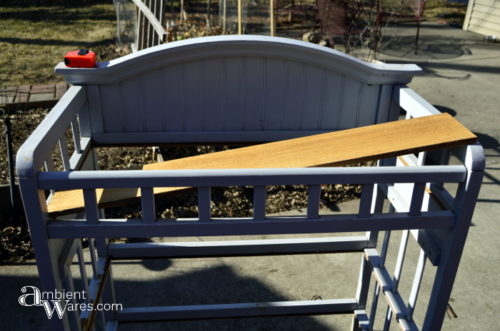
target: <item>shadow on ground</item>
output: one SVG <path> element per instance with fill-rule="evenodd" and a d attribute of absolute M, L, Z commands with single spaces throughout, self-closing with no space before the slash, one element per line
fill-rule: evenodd
<path fill-rule="evenodd" d="M 409 35 L 411 36 L 384 36 L 381 43 L 382 46 L 380 52 L 383 54 L 396 57 L 414 59 L 421 59 L 444 60 L 457 58 L 466 54 L 472 54 L 469 48 L 461 42 L 457 42 L 457 40 L 450 40 L 447 42 L 443 42 L 442 36 L 437 36 L 433 37 L 429 36 L 420 37 L 418 40 L 418 44 L 416 46 L 416 36 Z"/>
<path fill-rule="evenodd" d="M 478 140 L 484 148 L 489 149 L 497 149 L 500 145 L 499 141 L 495 138 L 489 135 L 477 132 L 473 132 L 478 138 Z M 500 149 L 497 151 L 500 152 Z"/>
<path fill-rule="evenodd" d="M 486 158 L 498 158 L 500 154 L 500 142 L 495 138 L 489 135 L 481 133 L 474 132 L 478 138 L 478 140 L 485 149 Z M 500 179 L 495 175 L 496 171 L 500 170 L 500 167 L 492 167 L 487 164 L 485 170 L 484 174 L 483 185 L 493 185 L 500 186 Z M 484 196 L 480 198 L 479 197 L 478 202 L 495 203 L 500 203 L 500 200 L 498 196 L 492 196 L 484 197 Z"/>
<path fill-rule="evenodd" d="M 257 279 L 238 276 L 232 268 L 224 265 L 210 267 L 180 275 L 159 279 L 155 282 L 145 281 L 127 281 L 119 280 L 114 282 L 117 295 L 117 302 L 122 303 L 124 307 L 199 304 L 205 304 L 271 301 L 284 301 L 291 300 L 274 291 Z M 292 317 L 251 318 L 220 320 L 166 322 L 121 324 L 118 330 L 177 330 L 310 330 L 335 330 L 308 316 Z M 17 303 L 21 287 L 28 285 L 39 286 L 39 280 L 34 277 L 14 277 L 0 276 L 0 283 L 10 285 L 4 286 L 0 303 L 1 314 L 0 323 L 3 331 L 18 330 L 48 330 L 47 318 L 41 307 L 22 307 Z M 170 262 L 163 260 L 147 260 L 148 270 L 163 270 Z"/>
<path fill-rule="evenodd" d="M 458 113 L 454 110 L 448 107 L 440 105 L 432 105 L 442 113 L 447 113 L 453 117 L 455 117 L 457 114 Z"/>

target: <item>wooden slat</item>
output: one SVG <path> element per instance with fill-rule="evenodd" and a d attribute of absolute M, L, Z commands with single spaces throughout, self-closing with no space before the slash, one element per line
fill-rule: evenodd
<path fill-rule="evenodd" d="M 477 137 L 448 114 L 435 115 L 327 133 L 224 151 L 151 164 L 144 166 L 144 170 L 203 169 L 271 168 L 296 168 L 326 166 L 340 166 L 359 162 L 363 162 L 412 153 L 472 143 L 476 141 Z M 56 192 L 49 203 L 48 208 L 49 213 L 59 213 L 83 208 L 83 202 L 81 190 L 73 190 L 62 192 Z M 138 189 L 122 190 L 106 190 L 104 193 L 99 188 L 96 192 L 100 207 L 136 197 L 140 195 Z M 155 188 L 155 194 L 177 191 L 184 188 Z"/>

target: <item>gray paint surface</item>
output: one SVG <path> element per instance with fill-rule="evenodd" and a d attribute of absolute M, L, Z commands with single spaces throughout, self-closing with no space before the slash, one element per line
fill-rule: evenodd
<path fill-rule="evenodd" d="M 210 218 L 209 184 L 230 185 L 236 179 L 244 184 L 264 185 L 274 183 L 280 176 L 288 183 L 303 183 L 316 185 L 330 181 L 343 182 L 361 180 L 369 192 L 375 192 L 369 185 L 399 182 L 421 183 L 415 187 L 423 188 L 423 182 L 460 181 L 459 189 L 453 206 L 443 213 L 424 210 L 419 213 L 422 196 L 408 195 L 404 187 L 393 186 L 394 195 L 389 197 L 399 214 L 390 215 L 375 208 L 373 216 L 368 210 L 371 204 L 372 194 L 363 194 L 358 213 L 331 218 L 320 218 L 316 229 L 327 231 L 402 229 L 406 227 L 428 229 L 425 233 L 439 241 L 443 254 L 439 257 L 437 275 L 424 328 L 435 329 L 441 324 L 479 188 L 484 166 L 484 157 L 480 146 L 469 146 L 461 155 L 461 166 L 401 168 L 389 167 L 353 170 L 348 168 L 328 169 L 264 170 L 259 175 L 259 171 L 240 170 L 233 173 L 202 172 L 195 174 L 188 172 L 137 174 L 125 171 L 107 172 L 38 173 L 43 161 L 50 156 L 51 148 L 77 115 L 87 123 L 81 137 L 88 139 L 84 132 L 114 144 L 130 142 L 124 138 L 130 135 L 137 143 L 170 141 L 176 135 L 177 142 L 192 141 L 212 135 L 213 139 L 224 137 L 255 139 L 252 135 L 261 132 L 259 139 L 267 140 L 278 139 L 284 135 L 298 135 L 350 127 L 396 119 L 401 107 L 414 117 L 432 114 L 436 110 L 431 105 L 418 101 L 407 89 L 396 84 L 407 82 L 418 71 L 415 66 L 369 65 L 341 54 L 313 45 L 267 37 L 217 37 L 184 42 L 156 48 L 103 65 L 94 70 L 78 70 L 57 69 L 75 83 L 85 85 L 71 90 L 18 153 L 18 173 L 21 178 L 21 188 L 33 236 L 42 286 L 46 288 L 60 288 L 71 275 L 58 267 L 63 260 L 68 262 L 65 247 L 75 245 L 72 239 L 84 235 L 113 235 L 112 227 L 125 237 L 137 236 L 136 228 L 120 221 L 110 227 L 105 219 L 100 222 L 95 202 L 94 188 L 133 184 L 147 191 L 158 182 L 186 183 L 198 187 L 200 194 L 198 223 L 190 223 L 202 235 L 232 234 L 228 226 Z M 44 213 L 45 205 L 42 188 L 73 187 L 86 187 L 87 213 L 94 217 L 72 221 L 50 221 Z M 316 221 L 319 200 L 312 198 L 307 217 L 284 219 L 285 223 L 263 217 L 242 221 L 248 234 L 310 232 L 307 225 Z M 412 311 L 404 305 L 381 261 L 385 256 L 379 256 L 375 250 L 364 251 L 371 256 L 363 264 L 362 275 L 368 275 L 370 270 L 382 275 L 383 293 L 395 309 L 400 324 L 413 326 L 409 315 Z M 364 310 L 369 278 L 362 276 L 359 283 L 356 309 Z M 166 226 L 150 219 L 138 225 L 143 233 L 154 234 L 154 228 Z M 316 115 L 307 131 L 302 126 L 308 114 L 306 96 L 311 100 Z M 168 101 L 162 88 L 170 87 L 166 74 L 181 82 Z M 215 80 L 211 75 L 198 80 L 198 73 L 209 71 L 211 58 L 216 58 Z M 311 73 L 314 89 L 293 82 Z M 61 321 L 51 320 L 52 326 L 78 325 L 72 316 Z M 377 237 L 375 232 L 358 242 L 372 248 Z M 200 85 L 216 87 L 216 99 L 200 91 Z M 139 319 L 155 317 L 154 309 L 139 309 Z M 191 120 L 194 115 L 207 119 L 217 113 L 220 119 L 207 126 L 207 121 Z M 151 219 L 155 207 L 144 198 L 142 203 Z M 106 250 L 99 238 L 96 242 L 98 255 L 105 256 Z M 334 242 L 336 249 L 341 250 L 353 238 Z M 256 116 L 247 107 L 250 103 L 261 110 Z M 325 222 L 339 222 L 339 227 L 322 226 Z M 441 227 L 440 236 L 433 236 L 433 227 Z M 171 110 L 169 100 L 181 110 Z M 171 122 L 176 125 L 175 131 L 167 129 Z M 241 79 L 239 72 L 245 72 L 249 78 Z M 245 314 L 252 314 L 252 309 L 243 307 Z M 433 219 L 437 221 L 432 227 L 425 224 Z M 106 282 L 105 294 L 113 284 Z M 291 229 L 282 229 L 282 224 L 290 225 Z M 183 222 L 172 222 L 178 228 Z M 256 194 L 261 200 L 266 195 Z M 195 48 L 203 52 L 192 53 Z M 172 117 L 166 121 L 165 113 Z M 261 209 L 265 203 L 257 202 Z M 156 124 L 161 121 L 161 129 Z"/>
<path fill-rule="evenodd" d="M 95 133 L 134 133 L 143 137 L 134 137 L 138 142 L 155 143 L 147 138 L 149 133 L 172 132 L 180 135 L 191 132 L 228 132 L 262 131 L 255 140 L 273 140 L 262 133 L 269 131 L 338 130 L 379 122 L 379 118 L 388 119 L 388 107 L 379 105 L 393 92 L 383 86 L 409 82 L 412 76 L 420 73 L 420 69 L 413 65 L 395 65 L 366 63 L 334 50 L 312 44 L 282 38 L 259 36 L 218 36 L 192 39 L 158 46 L 106 63 L 101 63 L 97 69 L 85 69 L 67 68 L 61 64 L 56 67 L 56 72 L 61 73 L 69 83 L 85 85 L 93 91 L 89 95 L 89 102 L 97 109 L 90 112 Z"/>

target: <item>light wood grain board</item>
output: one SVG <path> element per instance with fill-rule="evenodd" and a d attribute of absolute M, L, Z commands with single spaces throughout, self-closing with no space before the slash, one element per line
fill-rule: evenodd
<path fill-rule="evenodd" d="M 340 166 L 355 163 L 375 160 L 407 154 L 472 143 L 476 141 L 476 136 L 448 114 L 441 114 L 362 127 L 257 145 L 214 153 L 189 157 L 157 163 L 145 165 L 143 170 L 204 169 L 267 168 L 296 168 L 326 166 Z M 59 214 L 83 208 L 83 195 L 81 190 L 72 190 L 55 193 L 48 204 L 48 212 Z M 139 189 L 121 190 L 103 190 L 97 189 L 97 197 L 100 207 L 140 197 Z M 186 189 L 187 188 L 155 188 L 155 194 L 159 194 Z"/>

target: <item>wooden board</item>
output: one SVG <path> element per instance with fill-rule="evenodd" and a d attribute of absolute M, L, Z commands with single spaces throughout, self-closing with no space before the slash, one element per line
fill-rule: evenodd
<path fill-rule="evenodd" d="M 477 137 L 447 113 L 356 128 L 246 147 L 145 165 L 143 170 L 204 169 L 267 168 L 296 168 L 326 166 L 340 166 L 355 163 L 381 159 L 395 156 L 472 143 L 476 141 Z M 49 203 L 47 208 L 49 213 L 59 213 L 81 209 L 83 205 L 83 195 L 81 189 L 62 192 L 56 192 Z M 140 194 L 138 189 L 109 191 L 97 190 L 97 198 L 101 207 L 114 203 L 119 203 L 129 199 L 138 198 Z M 186 188 L 155 188 L 155 194 L 177 191 Z"/>

